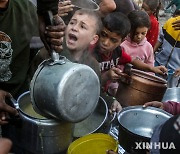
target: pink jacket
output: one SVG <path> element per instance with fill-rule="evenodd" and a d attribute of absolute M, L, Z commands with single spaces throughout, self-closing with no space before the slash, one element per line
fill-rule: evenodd
<path fill-rule="evenodd" d="M 180 114 L 180 102 L 178 103 L 179 102 L 169 101 L 168 102 L 164 102 L 164 110 L 174 115 Z"/>
<path fill-rule="evenodd" d="M 136 58 L 147 64 L 152 65 L 150 66 L 154 66 L 154 55 L 152 45 L 148 42 L 146 38 L 145 38 L 138 44 L 134 42 L 133 43 L 129 37 L 127 37 L 127 38 L 123 43 L 122 41 L 121 47 L 124 48 L 125 52 L 129 54 L 132 58 L 132 59 L 136 59 Z"/>

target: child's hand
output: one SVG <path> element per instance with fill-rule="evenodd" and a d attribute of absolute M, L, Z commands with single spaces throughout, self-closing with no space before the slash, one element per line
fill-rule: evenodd
<path fill-rule="evenodd" d="M 161 102 L 155 101 L 151 101 L 153 102 L 148 102 L 143 105 L 144 108 L 148 106 L 150 106 L 163 109 L 163 103 Z"/>
<path fill-rule="evenodd" d="M 116 80 L 120 79 L 122 72 L 119 68 L 114 67 L 112 68 L 108 71 L 108 75 L 110 80 Z"/>
<path fill-rule="evenodd" d="M 152 72 L 162 75 L 166 75 L 168 71 L 166 67 L 164 66 L 156 66 L 158 67 L 153 67 L 152 70 Z"/>
<path fill-rule="evenodd" d="M 73 11 L 73 9 L 74 5 L 72 5 L 70 0 L 63 0 L 65 1 L 60 1 L 58 5 L 58 15 L 62 17 L 65 16 L 69 15 L 68 14 L 68 12 Z"/>
<path fill-rule="evenodd" d="M 174 74 L 175 77 L 180 76 L 180 68 L 176 70 Z"/>
<path fill-rule="evenodd" d="M 180 20 L 178 20 L 172 23 L 172 28 L 173 26 L 174 30 L 180 30 Z"/>
<path fill-rule="evenodd" d="M 122 109 L 122 107 L 120 103 L 116 100 L 115 99 L 111 106 L 111 109 L 108 111 L 111 113 L 116 112 L 120 112 Z"/>

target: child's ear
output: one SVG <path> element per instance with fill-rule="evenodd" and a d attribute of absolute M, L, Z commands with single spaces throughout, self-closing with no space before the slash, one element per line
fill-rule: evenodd
<path fill-rule="evenodd" d="M 90 43 L 90 45 L 92 45 L 96 44 L 99 39 L 99 36 L 98 35 L 94 35 L 93 39 Z"/>

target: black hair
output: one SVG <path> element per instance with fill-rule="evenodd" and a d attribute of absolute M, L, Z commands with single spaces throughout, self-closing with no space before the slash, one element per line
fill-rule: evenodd
<path fill-rule="evenodd" d="M 122 39 L 125 38 L 130 31 L 131 26 L 129 20 L 126 15 L 122 14 L 124 13 L 117 12 L 114 12 L 110 13 L 106 16 L 104 17 L 103 22 L 103 26 L 110 31 L 116 33 L 121 36 Z"/>
<path fill-rule="evenodd" d="M 155 12 L 157 8 L 159 5 L 160 1 L 158 0 L 144 0 L 143 2 L 147 4 L 152 12 Z"/>
<path fill-rule="evenodd" d="M 130 36 L 132 40 L 134 36 L 137 28 L 141 27 L 145 27 L 150 28 L 150 21 L 149 16 L 145 11 L 139 10 L 134 10 L 128 14 L 128 18 L 129 18 L 131 25 L 131 27 Z"/>
<path fill-rule="evenodd" d="M 102 27 L 103 27 L 101 18 L 99 12 L 93 10 L 87 9 L 80 9 L 78 10 L 74 13 L 82 14 L 86 14 L 93 17 L 96 21 L 96 34 L 99 35 L 100 35 L 100 33 L 102 29 Z"/>
<path fill-rule="evenodd" d="M 154 16 L 156 16 L 156 17 L 158 21 L 159 11 L 160 9 L 162 4 L 161 0 L 143 0 L 145 1 L 142 1 L 148 5 L 150 10 L 152 11 Z"/>

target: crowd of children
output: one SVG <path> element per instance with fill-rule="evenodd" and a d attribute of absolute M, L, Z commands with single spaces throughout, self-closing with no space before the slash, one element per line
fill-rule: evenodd
<path fill-rule="evenodd" d="M 180 41 L 179 32 L 180 10 L 176 9 L 175 16 L 167 21 L 160 32 L 159 29 L 159 24 L 157 18 L 157 12 L 160 2 L 159 0 L 143 0 L 142 9 L 137 7 L 132 0 L 122 1 L 122 4 L 117 1 L 110 1 L 103 0 L 98 1 L 101 12 L 84 9 L 77 10 L 69 22 L 66 27 L 63 43 L 63 51 L 60 53 L 65 56 L 70 60 L 74 62 L 84 64 L 90 66 L 98 74 L 101 84 L 101 94 L 107 102 L 110 112 L 119 112 L 122 108 L 120 104 L 115 97 L 118 86 L 118 80 L 124 80 L 129 81 L 129 76 L 123 73 L 124 66 L 130 62 L 134 68 L 154 74 L 158 74 L 162 76 L 166 75 L 169 68 L 176 72 L 176 76 L 180 75 L 180 65 L 179 61 L 180 57 Z M 17 112 L 5 103 L 5 97 L 12 97 L 4 91 L 0 91 L 0 111 L 2 114 L 0 114 L 0 124 L 3 125 L 8 123 L 7 118 L 6 120 L 8 114 L 4 114 L 5 112 L 13 114 L 17 114 Z M 68 12 L 73 10 L 73 6 L 70 0 L 60 1 L 58 6 L 60 11 L 57 11 L 57 6 L 52 5 L 52 9 L 61 16 L 67 16 Z M 39 64 L 44 59 L 50 56 L 45 48 L 42 49 L 34 61 L 34 65 Z M 56 34 L 51 40 L 55 46 L 56 44 L 61 46 L 62 43 L 57 43 Z M 154 59 L 154 57 L 154 51 L 158 50 L 161 44 L 161 49 Z M 57 36 L 62 42 L 62 34 Z M 45 10 L 39 9 L 41 13 Z M 156 65 L 153 63 L 156 58 Z M 106 7 L 110 11 L 106 12 Z M 58 31 L 62 33 L 62 28 Z M 41 17 L 42 14 L 38 13 Z M 1 86 L 0 89 L 4 90 Z M 42 3 L 42 0 L 38 1 Z M 112 5 L 112 8 L 108 7 Z M 39 20 L 41 20 L 40 16 Z"/>

